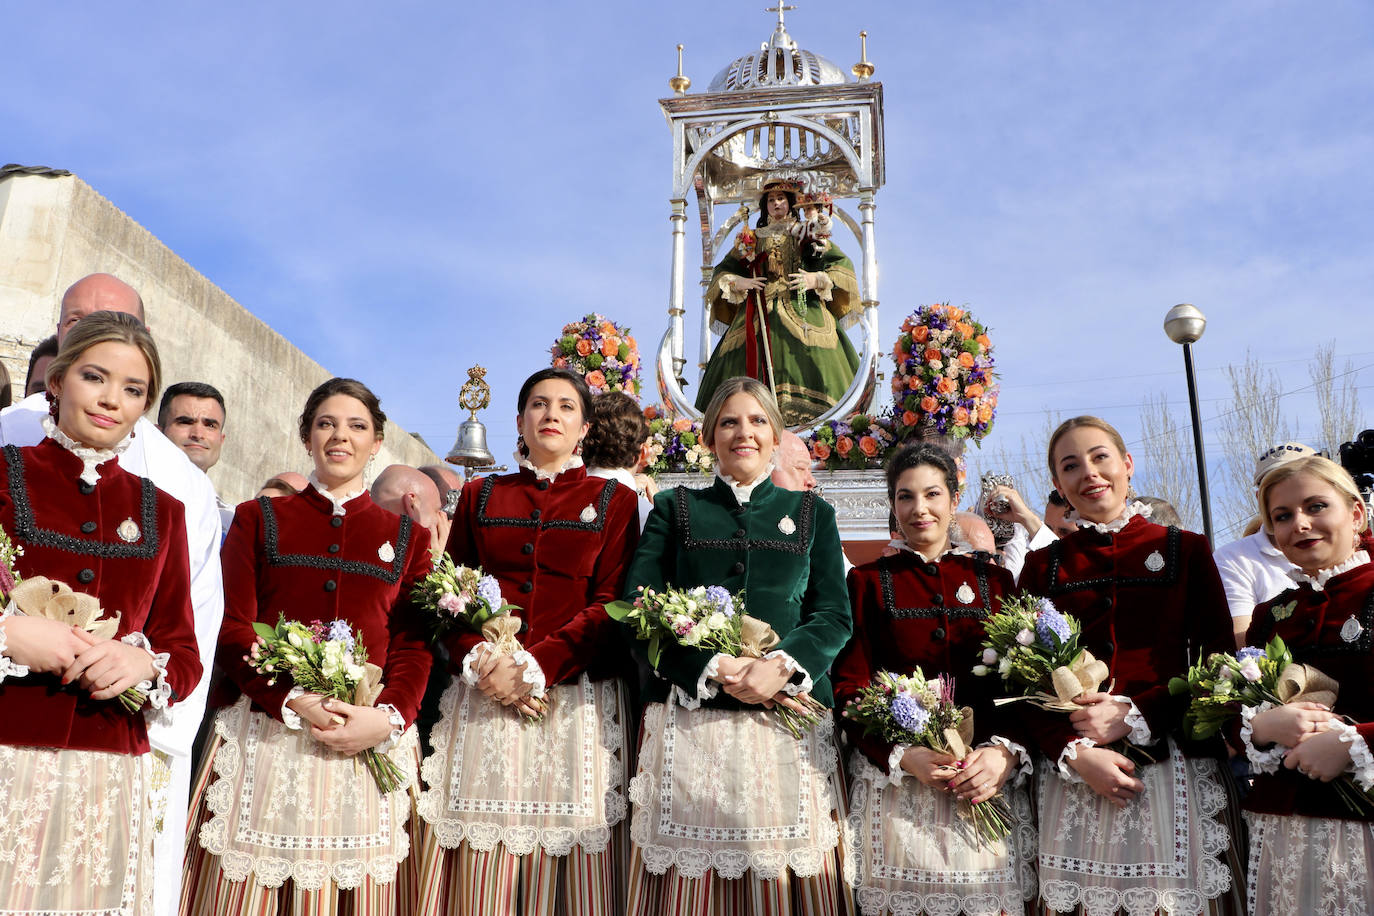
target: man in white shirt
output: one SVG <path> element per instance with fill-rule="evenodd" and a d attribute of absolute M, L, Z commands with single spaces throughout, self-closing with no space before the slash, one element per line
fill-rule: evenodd
<path fill-rule="evenodd" d="M 226 437 L 225 426 L 227 416 L 224 398 L 218 390 L 206 382 L 178 382 L 168 387 L 163 394 L 159 407 L 157 423 L 158 429 L 175 445 L 184 452 L 193 464 L 207 474 L 219 460 Z M 216 493 L 216 503 L 220 518 L 222 534 L 227 534 L 235 512 L 235 507 L 223 501 Z"/>
<path fill-rule="evenodd" d="M 193 692 L 170 709 L 169 714 L 149 719 L 149 739 L 155 754 L 170 770 L 170 782 L 164 798 L 155 800 L 155 814 L 163 824 L 154 841 L 155 872 L 154 899 L 156 916 L 172 916 L 178 908 L 191 773 L 190 768 L 192 745 L 205 709 L 209 678 L 223 612 L 223 595 L 219 556 L 220 526 L 214 491 L 207 477 L 145 417 L 139 418 L 129 447 L 117 460 L 126 471 L 146 478 L 185 505 L 191 576 L 191 594 L 198 643 L 205 674 Z M 109 274 L 94 274 L 77 281 L 63 296 L 57 330 L 59 344 L 79 319 L 101 310 L 128 313 L 145 320 L 142 300 L 134 289 Z M 45 393 L 37 393 L 0 412 L 0 445 L 32 446 L 43 440 L 42 418 L 49 412 Z"/>
<path fill-rule="evenodd" d="M 1019 492 L 1010 486 L 998 485 L 990 494 L 987 511 L 995 517 L 1014 524 L 1012 538 L 1003 546 L 1002 565 L 1009 570 L 1014 578 L 1018 578 L 1028 554 L 1055 541 L 1059 533 L 1049 525 L 1051 509 L 1062 511 L 1052 497 L 1058 494 L 1053 490 L 1046 509 L 1046 517 L 1043 521 L 1027 505 Z M 999 498 L 1005 501 L 1005 510 L 999 502 Z"/>

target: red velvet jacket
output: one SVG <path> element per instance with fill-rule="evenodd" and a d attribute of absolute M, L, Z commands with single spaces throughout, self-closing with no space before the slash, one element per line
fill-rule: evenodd
<path fill-rule="evenodd" d="M 122 612 L 116 638 L 142 631 L 156 653 L 168 652 L 167 678 L 175 700 L 189 695 L 202 674 L 191 609 L 188 552 L 183 505 L 147 480 L 124 471 L 114 459 L 98 466 L 100 478 L 93 488 L 79 480 L 83 461 L 48 437 L 29 448 L 4 447 L 0 463 L 0 525 L 24 551 L 15 564 L 21 577 L 47 576 L 98 598 L 105 613 Z M 57 674 L 31 674 L 0 681 L 0 743 L 138 754 L 149 751 L 144 714 L 128 714 L 117 699 L 96 702 L 76 684 L 63 687 Z M 128 520 L 139 529 L 132 543 L 119 535 Z"/>
<path fill-rule="evenodd" d="M 539 664 L 548 687 L 568 681 L 586 670 L 595 678 L 622 673 L 628 658 L 618 626 L 605 614 L 604 605 L 620 596 L 628 566 L 639 539 L 638 507 L 635 493 L 614 480 L 588 477 L 581 466 L 564 471 L 553 480 L 537 480 L 533 471 L 475 479 L 465 485 L 450 533 L 448 551 L 458 565 L 477 566 L 498 579 L 504 599 L 521 609 L 515 612 L 525 623 L 520 642 Z M 478 633 L 463 632 L 450 635 L 448 645 L 455 670 L 482 638 Z"/>
<path fill-rule="evenodd" d="M 1298 663 L 1311 664 L 1337 681 L 1340 686 L 1334 712 L 1355 721 L 1361 737 L 1374 749 L 1374 563 L 1367 563 L 1329 579 L 1320 593 L 1306 583 L 1256 607 L 1246 643 L 1263 648 L 1274 635 L 1280 635 Z M 1281 766 L 1276 774 L 1257 774 L 1244 806 L 1256 812 L 1317 817 L 1374 820 L 1351 812 L 1332 787 Z M 1352 642 L 1341 638 L 1341 629 L 1352 616 L 1363 629 Z M 1280 609 L 1281 620 L 1275 620 L 1275 610 Z"/>
<path fill-rule="evenodd" d="M 847 578 L 854 619 L 854 636 L 837 657 L 831 672 L 839 710 L 882 669 L 905 675 L 919 665 L 927 678 L 946 673 L 955 677 L 957 701 L 974 709 L 975 744 L 984 742 L 994 734 L 1004 734 L 1021 744 L 1026 738 L 1007 734 L 1014 729 L 1011 716 L 993 706 L 1001 681 L 994 675 L 978 679 L 970 670 L 980 659 L 985 632 L 981 622 L 1000 607 L 1001 598 L 1013 591 L 1014 583 L 1008 570 L 969 556 L 948 553 L 933 564 L 906 550 L 852 569 Z M 852 742 L 885 773 L 893 744 L 862 735 L 862 729 L 843 717 L 841 723 Z"/>
<path fill-rule="evenodd" d="M 1191 663 L 1213 652 L 1232 650 L 1234 643 L 1226 597 L 1206 539 L 1198 534 L 1160 526 L 1136 515 L 1122 530 L 1111 535 L 1084 528 L 1028 556 L 1018 584 L 1032 594 L 1050 598 L 1061 612 L 1075 615 L 1084 626 L 1080 645 L 1108 665 L 1115 683 L 1109 692 L 1130 697 L 1145 718 L 1156 743 L 1177 732 L 1188 698 L 1169 695 L 1168 679 L 1185 673 Z M 1025 718 L 1043 752 L 1055 760 L 1076 736 L 1067 714 L 1027 708 Z M 1111 679 L 1100 688 L 1108 692 Z M 1186 753 L 1193 749 L 1179 741 Z"/>
<path fill-rule="evenodd" d="M 346 503 L 344 516 L 334 516 L 332 504 L 311 486 L 297 495 L 275 499 L 263 497 L 239 505 L 221 553 L 226 607 L 215 661 L 227 675 L 211 701 L 216 707 L 233 703 L 242 692 L 250 697 L 256 708 L 280 720 L 282 706 L 293 684 L 289 677 L 279 677 L 274 687 L 243 660 L 255 638 L 254 621 L 275 625 L 283 613 L 287 619 L 303 621 L 347 619 L 368 651 L 368 661 L 382 668 L 384 689 L 376 703 L 394 705 L 409 725 L 416 716 L 432 661 L 419 613 L 409 598 L 412 587 L 432 569 L 428 531 L 376 505 L 365 492 Z"/>

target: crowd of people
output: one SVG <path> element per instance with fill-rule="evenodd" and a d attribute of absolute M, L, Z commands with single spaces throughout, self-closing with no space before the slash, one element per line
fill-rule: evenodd
<path fill-rule="evenodd" d="M 229 416 L 224 397 L 204 380 L 167 385 L 137 291 L 99 273 L 66 290 L 54 339 L 34 352 L 24 398 L 0 413 L 0 526 L 13 546 L 0 556 L 21 577 L 0 620 L 0 905 L 3 913 L 227 914 L 673 914 L 1320 913 L 1369 913 L 1374 864 L 1374 804 L 1350 806 L 1349 793 L 1374 791 L 1374 580 L 1366 506 L 1347 471 L 1303 445 L 1285 442 L 1257 458 L 1254 532 L 1217 551 L 1133 493 L 1133 459 L 1116 429 L 1096 416 L 1065 420 L 1046 443 L 1053 492 L 1043 520 L 1009 487 L 962 514 L 956 461 L 935 442 L 903 445 L 885 468 L 893 539 L 880 558 L 852 567 L 805 453 L 767 384 L 745 376 L 721 379 L 704 411 L 703 438 L 717 469 L 708 487 L 655 489 L 643 475 L 649 427 L 629 396 L 591 393 L 578 375 L 554 367 L 533 372 L 517 394 L 517 471 L 461 481 L 446 467 L 369 469 L 386 427 L 380 400 L 361 381 L 334 377 L 308 395 L 298 428 L 311 473 L 281 472 L 237 507 L 219 501 L 205 473 L 219 461 Z M 986 622 L 1021 591 L 1081 623 L 1081 642 L 1111 675 L 1058 709 L 1003 703 Z M 1339 683 L 1337 697 L 1249 707 L 1230 730 L 1205 740 L 1181 727 L 1188 700 L 1168 684 L 1206 656 L 1275 639 Z M 606 608 L 644 593 L 700 587 L 744 598 L 761 637 L 738 655 L 671 639 L 649 648 Z M 883 673 L 920 671 L 973 716 L 971 732 L 942 750 L 905 744 L 843 715 Z M 348 633 L 379 671 L 370 691 L 342 701 L 262 664 L 263 631 L 289 622 Z M 421 586 L 445 557 L 491 576 L 520 631 L 449 629 L 437 638 Z M 970 811 L 995 804 L 1005 815 L 1005 834 L 992 841 L 970 829 Z M 986 511 L 1014 525 L 1000 551 L 975 516 Z"/>

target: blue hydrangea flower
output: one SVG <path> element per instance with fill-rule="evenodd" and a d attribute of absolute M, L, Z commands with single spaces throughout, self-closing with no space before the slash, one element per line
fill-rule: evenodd
<path fill-rule="evenodd" d="M 1055 607 L 1052 602 L 1046 599 L 1041 602 L 1039 615 L 1036 621 L 1036 632 L 1041 644 L 1052 648 L 1061 646 L 1071 638 L 1071 628 L 1067 620 Z"/>
<path fill-rule="evenodd" d="M 1258 659 L 1266 656 L 1264 650 L 1254 647 L 1247 646 L 1242 648 L 1237 652 L 1236 656 L 1239 661 L 1243 662 L 1249 659 Z"/>
<path fill-rule="evenodd" d="M 729 591 L 723 587 L 713 585 L 705 588 L 705 598 L 721 613 L 728 618 L 734 616 L 733 600 Z"/>
<path fill-rule="evenodd" d="M 502 601 L 502 597 L 497 579 L 493 576 L 488 575 L 480 578 L 477 584 L 477 594 L 480 600 L 486 603 L 494 611 L 500 608 Z"/>
<path fill-rule="evenodd" d="M 349 652 L 353 651 L 355 647 L 354 637 L 347 621 L 340 619 L 336 619 L 330 622 L 327 632 L 327 639 L 341 642 L 345 644 Z"/>
<path fill-rule="evenodd" d="M 914 733 L 920 733 L 925 729 L 929 721 L 930 715 L 917 698 L 907 694 L 896 694 L 890 702 L 890 709 L 894 719 L 902 728 Z"/>

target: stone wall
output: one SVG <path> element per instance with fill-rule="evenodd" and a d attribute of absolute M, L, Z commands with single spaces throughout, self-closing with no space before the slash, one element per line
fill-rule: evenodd
<path fill-rule="evenodd" d="M 114 274 L 140 291 L 160 351 L 166 383 L 190 380 L 207 381 L 223 392 L 228 407 L 227 439 L 220 463 L 209 474 L 222 498 L 232 503 L 251 497 L 265 478 L 284 470 L 311 470 L 296 431 L 299 411 L 311 389 L 332 375 L 233 299 L 76 176 L 0 175 L 0 354 L 21 394 L 30 349 L 55 330 L 61 295 L 70 284 L 94 271 Z M 373 466 L 401 463 L 416 466 L 440 461 L 426 444 L 389 421 L 384 446 Z"/>

